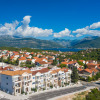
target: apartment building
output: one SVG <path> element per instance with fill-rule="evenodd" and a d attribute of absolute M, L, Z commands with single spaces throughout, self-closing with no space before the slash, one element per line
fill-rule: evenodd
<path fill-rule="evenodd" d="M 0 73 L 1 79 L 0 87 L 1 89 L 2 90 L 8 93 L 15 95 L 18 95 L 22 93 L 20 92 L 27 92 L 27 93 L 31 92 L 32 82 L 32 72 L 29 70 L 19 70 L 15 71 L 3 71 Z"/>
<path fill-rule="evenodd" d="M 48 79 L 50 74 L 48 73 L 50 73 L 48 68 L 43 68 L 43 69 L 35 71 L 32 71 L 32 78 L 33 76 L 32 81 L 32 86 L 33 88 L 37 88 L 37 91 L 40 91 L 44 89 L 48 89 L 47 84 L 48 84 L 47 81 L 47 77 Z"/>
<path fill-rule="evenodd" d="M 54 88 L 64 87 L 66 84 L 70 84 L 71 82 L 71 70 L 67 69 L 68 68 L 64 68 L 60 69 L 62 68 L 53 69 L 43 68 L 43 69 L 35 71 L 32 71 L 32 88 L 36 88 L 38 92 L 39 91 L 42 91 L 40 90 L 46 89 L 47 90 L 51 88 L 51 86 Z"/>
<path fill-rule="evenodd" d="M 4 71 L 4 69 L 0 74 L 0 86 L 1 90 L 2 90 L 8 93 L 15 95 L 19 95 L 23 92 L 26 93 L 30 93 L 32 89 L 37 89 L 37 92 L 45 90 L 49 90 L 51 88 L 56 88 L 63 87 L 71 83 L 71 70 L 70 70 L 66 68 L 51 68 L 53 69 L 44 68 L 40 67 L 42 68 L 38 68 L 33 70 L 26 69 L 22 70 L 17 70 L 13 71 L 7 70 Z"/>
<path fill-rule="evenodd" d="M 63 87 L 67 84 L 70 84 L 71 82 L 71 72 L 72 74 L 71 70 L 70 70 L 66 68 L 61 68 L 63 69 L 58 69 L 51 71 L 52 79 L 52 81 L 53 85 L 52 83 L 53 87 L 58 88 L 59 87 Z"/>

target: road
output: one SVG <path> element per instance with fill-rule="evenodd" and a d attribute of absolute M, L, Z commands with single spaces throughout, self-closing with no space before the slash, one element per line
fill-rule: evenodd
<path fill-rule="evenodd" d="M 75 87 L 63 89 L 52 91 L 44 93 L 43 93 L 36 95 L 30 97 L 29 100 L 47 100 L 51 98 L 58 97 L 56 96 L 64 95 L 70 93 L 76 92 L 77 91 L 82 90 L 86 88 L 85 86 L 78 86 L 80 87 Z"/>
<path fill-rule="evenodd" d="M 88 87 L 89 86 L 94 86 L 100 88 L 100 80 L 96 82 L 81 82 L 83 85 Z"/>
<path fill-rule="evenodd" d="M 89 82 L 85 82 L 84 81 L 83 86 L 76 87 L 68 88 L 61 90 L 57 90 L 49 92 L 38 94 L 40 95 L 35 95 L 29 98 L 29 100 L 47 100 L 51 98 L 52 98 L 63 95 L 70 93 L 76 92 L 77 91 L 82 90 L 88 87 L 93 86 L 100 88 L 100 81 L 96 82 L 91 82 L 87 83 Z"/>

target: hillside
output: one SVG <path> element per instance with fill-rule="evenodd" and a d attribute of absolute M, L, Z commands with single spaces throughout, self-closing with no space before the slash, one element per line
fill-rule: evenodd
<path fill-rule="evenodd" d="M 76 44 L 73 46 L 71 47 L 74 48 L 100 48 L 100 37 L 96 37 L 98 38 L 90 39 L 85 39 L 80 41 Z"/>
<path fill-rule="evenodd" d="M 45 48 L 63 48 L 65 47 L 57 43 L 50 41 L 46 40 L 42 40 L 33 38 L 17 38 L 9 36 L 0 36 L 0 47 L 4 46 L 15 47 L 23 47 L 36 48 L 40 48 L 38 49 Z"/>
<path fill-rule="evenodd" d="M 0 47 L 4 46 L 7 47 L 17 47 L 21 48 L 25 47 L 32 48 L 43 49 L 58 48 L 100 48 L 100 37 L 94 37 L 96 36 L 90 37 L 86 37 L 80 40 L 74 40 L 58 39 L 56 38 L 52 40 L 42 40 L 33 38 L 29 38 L 15 37 L 9 36 L 5 35 L 7 36 L 2 35 L 1 37 L 0 35 Z"/>
<path fill-rule="evenodd" d="M 66 47 L 67 48 L 68 48 L 76 44 L 76 42 L 77 44 L 79 40 L 72 40 L 60 39 L 55 38 L 55 39 L 52 40 L 52 41 L 60 44 L 61 45 Z"/>

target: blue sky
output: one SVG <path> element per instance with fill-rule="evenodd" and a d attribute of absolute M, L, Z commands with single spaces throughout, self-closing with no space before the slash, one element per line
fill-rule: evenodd
<path fill-rule="evenodd" d="M 100 30 L 99 32 L 100 25 L 99 20 L 100 22 L 100 0 L 0 0 L 0 34 L 6 35 L 6 34 L 22 36 L 29 37 L 33 37 L 43 39 L 61 38 L 68 39 L 78 39 L 83 38 L 83 37 L 92 35 L 93 36 L 100 36 Z M 17 20 L 17 22 L 14 21 Z M 6 26 L 5 24 L 6 22 Z M 24 25 L 24 29 L 23 27 Z"/>

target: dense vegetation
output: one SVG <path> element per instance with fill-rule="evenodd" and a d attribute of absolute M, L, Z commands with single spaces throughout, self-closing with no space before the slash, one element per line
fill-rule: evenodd
<path fill-rule="evenodd" d="M 51 50 L 46 50 L 38 49 L 26 48 L 27 47 L 22 48 L 10 47 L 0 47 L 0 50 L 4 50 L 15 51 L 23 50 L 29 52 L 39 52 L 46 51 L 51 52 L 55 52 L 57 51 Z"/>
<path fill-rule="evenodd" d="M 68 68 L 69 67 L 65 64 L 61 64 L 57 67 L 63 68 L 64 67 Z"/>
<path fill-rule="evenodd" d="M 18 58 L 16 61 L 11 61 L 9 56 L 7 59 L 3 59 L 3 57 L 1 57 L 0 60 L 0 62 L 3 62 L 9 64 L 16 65 L 16 67 L 19 63 L 19 62 Z"/>
<path fill-rule="evenodd" d="M 91 88 L 91 92 L 85 91 L 80 93 L 74 98 L 72 99 L 75 100 L 100 100 L 100 91 L 96 88 L 92 89 Z"/>
<path fill-rule="evenodd" d="M 88 93 L 88 95 L 86 95 L 86 100 L 100 100 L 100 91 L 99 90 L 95 88 L 96 89 L 92 89 L 91 92 Z"/>
<path fill-rule="evenodd" d="M 21 62 L 20 67 L 29 67 L 27 68 L 35 67 L 35 63 L 34 65 L 31 61 L 26 61 L 26 63 L 22 63 Z"/>
<path fill-rule="evenodd" d="M 77 52 L 75 52 L 71 55 L 66 54 L 66 57 L 69 58 L 77 60 L 95 60 L 100 61 L 100 49 L 87 49 L 89 50 L 84 50 Z"/>

